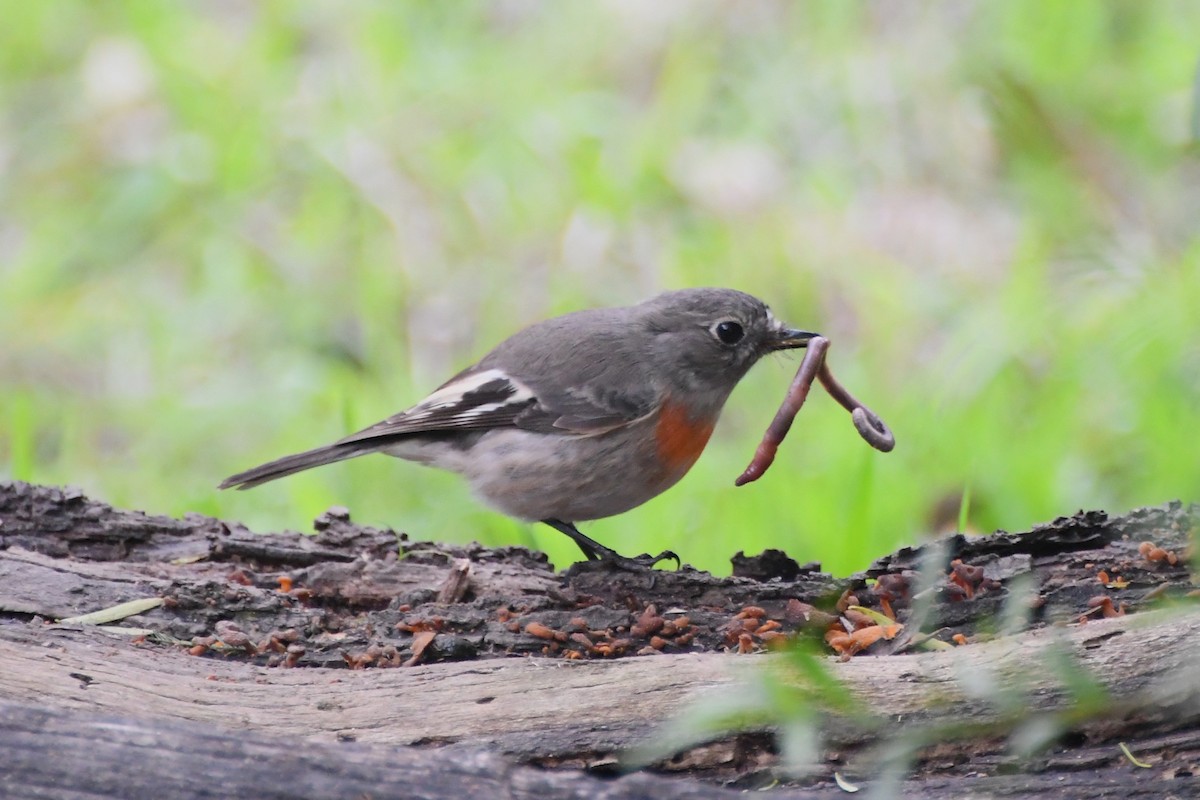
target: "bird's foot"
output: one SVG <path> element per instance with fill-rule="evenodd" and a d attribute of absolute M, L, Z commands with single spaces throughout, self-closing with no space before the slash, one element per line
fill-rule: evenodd
<path fill-rule="evenodd" d="M 590 560 L 594 560 L 601 564 L 615 568 L 630 571 L 640 571 L 654 568 L 658 563 L 665 561 L 674 561 L 676 570 L 681 569 L 681 561 L 678 555 L 672 551 L 665 550 L 654 556 L 647 553 L 631 557 L 623 556 L 609 549 L 608 552 Z"/>
<path fill-rule="evenodd" d="M 573 524 L 554 519 L 547 519 L 542 521 L 570 537 L 580 548 L 589 563 L 592 562 L 630 571 L 638 571 L 650 569 L 662 561 L 674 560 L 677 571 L 681 566 L 681 560 L 677 554 L 669 550 L 664 550 L 656 556 L 647 554 L 631 557 L 624 556 L 583 534 Z"/>

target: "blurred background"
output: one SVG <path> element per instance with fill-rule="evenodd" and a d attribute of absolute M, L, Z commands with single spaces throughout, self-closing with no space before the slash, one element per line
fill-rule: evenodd
<path fill-rule="evenodd" d="M 755 485 L 733 488 L 799 363 L 788 356 L 761 363 L 736 391 L 705 455 L 680 485 L 634 512 L 584 526 L 585 532 L 627 554 L 673 548 L 695 565 L 726 574 L 731 553 L 777 547 L 842 574 L 938 529 L 1015 530 L 1087 507 L 1118 512 L 1175 498 L 1200 500 L 1200 169 L 1197 158 L 1200 4 L 1192 2 L 643 2 L 263 2 L 252 0 L 3 3 L 0 36 L 0 477 L 77 486 L 113 504 L 173 515 L 193 511 L 244 521 L 259 530 L 303 529 L 328 505 L 347 505 L 358 522 L 392 526 L 417 538 L 538 546 L 563 566 L 579 554 L 558 532 L 510 521 L 477 505 L 457 477 L 377 456 L 305 473 L 243 494 L 214 490 L 229 473 L 336 438 L 404 408 L 524 324 L 577 308 L 636 302 L 668 287 L 730 285 L 763 297 L 783 320 L 829 335 L 834 373 L 896 431 L 897 450 L 879 455 L 858 438 L 845 411 L 815 390 L 769 473 Z"/>

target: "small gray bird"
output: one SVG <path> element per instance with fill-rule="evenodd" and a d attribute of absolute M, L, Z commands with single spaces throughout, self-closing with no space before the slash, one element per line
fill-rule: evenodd
<path fill-rule="evenodd" d="M 477 496 L 504 513 L 522 520 L 544 522 L 575 540 L 587 559 L 630 561 L 580 532 L 573 523 L 621 514 L 651 499 L 679 481 L 699 457 L 734 386 L 761 357 L 773 351 L 804 347 L 815 334 L 779 323 L 761 300 L 732 289 L 698 288 L 668 292 L 633 306 L 578 311 L 531 325 L 502 342 L 476 364 L 459 373 L 411 408 L 329 445 L 279 459 L 228 477 L 219 487 L 246 489 L 310 468 L 376 452 L 452 471 L 464 476 Z"/>

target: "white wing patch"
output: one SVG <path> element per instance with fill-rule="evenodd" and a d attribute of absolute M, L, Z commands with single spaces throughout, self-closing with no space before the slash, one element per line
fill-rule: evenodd
<path fill-rule="evenodd" d="M 524 389 L 531 397 L 532 393 L 501 370 L 494 368 L 466 375 L 438 389 L 413 407 L 410 412 L 423 408 L 442 408 L 452 406 L 460 402 L 464 395 L 494 381 L 502 381 L 519 390 Z"/>
<path fill-rule="evenodd" d="M 467 374 L 440 388 L 408 410 L 342 439 L 339 444 L 427 432 L 443 432 L 453 430 L 480 429 L 513 424 L 516 417 L 536 402 L 535 394 L 528 386 L 512 378 L 500 369 L 489 369 Z"/>
<path fill-rule="evenodd" d="M 501 370 L 494 368 L 466 375 L 438 389 L 403 414 L 407 420 L 413 421 L 457 407 L 462 407 L 461 415 L 478 417 L 511 405 L 522 405 L 535 398 L 531 389 Z M 499 397 L 503 399 L 474 403 L 468 401 L 473 393 L 486 396 L 486 398 Z"/>

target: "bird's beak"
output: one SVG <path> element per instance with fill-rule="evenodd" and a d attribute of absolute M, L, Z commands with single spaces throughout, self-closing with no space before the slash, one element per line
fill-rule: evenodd
<path fill-rule="evenodd" d="M 778 325 L 772 332 L 769 342 L 770 350 L 780 350 L 802 348 L 806 347 L 809 340 L 820 335 L 817 333 L 789 328 L 783 325 Z"/>

